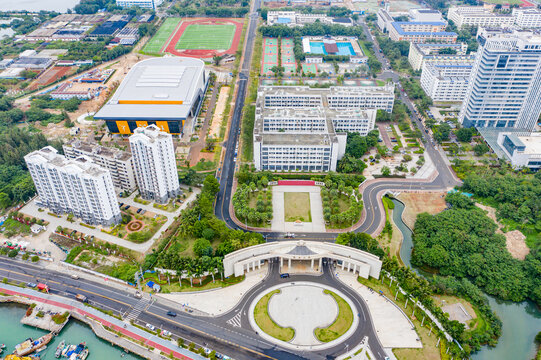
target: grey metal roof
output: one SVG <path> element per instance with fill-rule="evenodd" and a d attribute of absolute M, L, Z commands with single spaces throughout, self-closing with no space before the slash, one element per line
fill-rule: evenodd
<path fill-rule="evenodd" d="M 317 254 L 304 245 L 297 245 L 297 246 L 287 253 L 287 254 L 292 255 L 297 255 L 302 256 L 313 255 Z"/>
<path fill-rule="evenodd" d="M 115 93 L 94 117 L 98 119 L 130 119 L 177 120 L 186 119 L 198 93 L 198 84 L 203 84 L 202 78 L 204 70 L 204 62 L 198 59 L 179 57 L 165 57 L 148 59 L 137 63 L 129 72 Z M 182 102 L 182 104 L 162 104 L 158 102 Z M 140 104 L 122 103 L 123 101 L 140 102 Z M 156 104 L 142 103 L 155 101 Z"/>

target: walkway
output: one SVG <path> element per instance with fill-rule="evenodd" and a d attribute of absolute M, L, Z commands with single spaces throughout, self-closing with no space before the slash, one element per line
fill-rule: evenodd
<path fill-rule="evenodd" d="M 66 215 L 59 218 L 48 213 L 48 209 L 42 212 L 38 211 L 39 208 L 35 202 L 37 198 L 35 198 L 22 208 L 19 211 L 25 214 L 39 219 L 43 219 L 51 223 L 47 226 L 53 230 L 60 226 L 64 228 L 72 229 L 87 235 L 92 235 L 96 238 L 105 241 L 119 245 L 128 249 L 143 253 L 147 251 L 161 235 L 173 222 L 175 218 L 182 210 L 186 208 L 189 203 L 194 200 L 200 189 L 194 189 L 194 191 L 177 210 L 175 213 L 171 213 L 157 209 L 150 205 L 139 204 L 134 202 L 129 205 L 140 207 L 152 212 L 161 214 L 167 217 L 167 220 L 151 239 L 143 243 L 139 244 L 119 238 L 101 231 L 101 227 L 97 226 L 93 229 L 80 225 L 80 220 L 69 222 Z"/>
<path fill-rule="evenodd" d="M 280 185 L 272 187 L 273 195 L 272 199 L 273 205 L 273 218 L 271 224 L 272 231 L 287 232 L 313 232 L 320 233 L 325 232 L 325 223 L 323 215 L 323 206 L 319 186 L 297 186 Z M 306 222 L 298 223 L 285 221 L 285 207 L 284 194 L 288 192 L 293 193 L 300 193 L 305 192 L 309 193 L 310 199 L 310 208 L 311 222 Z"/>
<path fill-rule="evenodd" d="M 164 359 L 161 355 L 154 352 L 150 352 L 148 348 L 142 346 L 134 342 L 107 331 L 104 327 L 108 327 L 121 334 L 137 341 L 142 341 L 145 345 L 163 352 L 167 354 L 172 354 L 179 359 L 188 360 L 204 360 L 205 358 L 199 355 L 177 346 L 170 341 L 151 334 L 134 326 L 125 323 L 120 320 L 73 300 L 68 300 L 59 296 L 46 294 L 34 290 L 21 288 L 5 284 L 0 284 L 3 293 L 10 295 L 21 296 L 31 299 L 35 301 L 53 305 L 62 308 L 71 312 L 72 316 L 90 325 L 98 337 L 102 338 L 147 359 L 158 360 Z"/>
<path fill-rule="evenodd" d="M 157 294 L 153 296 L 158 299 L 163 298 L 184 306 L 195 309 L 212 316 L 223 315 L 235 308 L 247 292 L 256 285 L 262 282 L 267 275 L 268 269 L 268 265 L 266 264 L 259 269 L 246 273 L 245 280 L 237 284 L 221 288 L 214 289 L 206 291 L 181 292 L 166 294 Z"/>
<path fill-rule="evenodd" d="M 418 341 L 419 337 L 414 328 L 413 324 L 407 316 L 397 305 L 390 301 L 358 282 L 357 275 L 337 268 L 336 272 L 339 279 L 358 293 L 364 300 L 368 306 L 375 329 L 381 343 L 384 348 L 422 348 L 422 342 Z"/>
<path fill-rule="evenodd" d="M 210 122 L 214 111 L 219 88 L 220 88 L 218 83 L 215 83 L 214 87 L 213 87 L 209 103 L 206 112 L 203 125 L 198 134 L 199 138 L 196 142 L 191 145 L 188 157 L 188 159 L 190 162 L 190 167 L 195 166 L 199 161 L 199 155 L 202 149 L 206 147 L 206 142 L 207 134 Z M 194 118 L 193 121 L 197 121 Z"/>

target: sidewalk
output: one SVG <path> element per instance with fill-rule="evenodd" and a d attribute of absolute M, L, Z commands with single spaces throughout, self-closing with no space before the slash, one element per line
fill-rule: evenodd
<path fill-rule="evenodd" d="M 13 286 L 6 284 L 0 284 L 0 288 L 4 294 L 25 297 L 35 301 L 53 305 L 67 310 L 71 312 L 72 316 L 90 325 L 97 336 L 109 342 L 113 343 L 138 355 L 147 359 L 158 360 L 166 358 L 158 353 L 129 340 L 106 330 L 105 326 L 128 337 L 167 354 L 172 354 L 179 359 L 188 360 L 204 360 L 206 358 L 179 347 L 170 341 L 151 334 L 136 327 L 125 323 L 120 320 L 102 313 L 92 308 L 73 300 L 69 300 L 58 296 L 41 293 L 37 291 Z"/>

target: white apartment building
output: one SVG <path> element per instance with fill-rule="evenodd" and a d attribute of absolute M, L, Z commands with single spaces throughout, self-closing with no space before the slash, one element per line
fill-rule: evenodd
<path fill-rule="evenodd" d="M 108 170 L 111 175 L 115 189 L 119 192 L 125 191 L 130 192 L 136 189 L 136 183 L 134 171 L 133 172 L 132 156 L 130 152 L 114 148 L 109 148 L 75 139 L 63 145 L 64 154 L 69 159 L 75 159 L 81 156 L 89 157 L 97 165 Z"/>
<path fill-rule="evenodd" d="M 450 7 L 448 11 L 448 19 L 452 21 L 459 29 L 466 25 L 480 27 L 507 27 L 513 25 L 514 21 L 514 17 L 510 15 L 493 13 L 492 11 L 482 6 L 457 6 L 453 7 Z"/>
<path fill-rule="evenodd" d="M 394 20 L 393 18 L 386 9 L 380 8 L 377 13 L 377 25 L 379 29 L 383 32 L 389 31 L 390 25 Z"/>
<path fill-rule="evenodd" d="M 412 22 L 446 22 L 443 17 L 441 12 L 437 10 L 429 9 L 426 8 L 422 9 L 409 9 L 409 17 Z"/>
<path fill-rule="evenodd" d="M 536 8 L 528 9 L 518 9 L 513 9 L 512 13 L 514 17 L 516 25 L 521 28 L 526 29 L 541 28 L 541 10 Z"/>
<path fill-rule="evenodd" d="M 121 222 L 121 215 L 114 189 L 113 182 L 109 171 L 93 163 L 91 159 L 83 156 L 73 159 L 67 159 L 63 156 L 58 154 L 56 149 L 50 146 L 44 148 L 25 155 L 25 161 L 34 182 L 39 198 L 36 202 L 41 206 L 47 207 L 56 214 L 72 214 L 88 224 L 109 226 Z"/>
<path fill-rule="evenodd" d="M 131 7 L 137 7 L 156 10 L 156 8 L 164 1 L 162 0 L 116 0 L 116 5 L 124 8 Z"/>
<path fill-rule="evenodd" d="M 447 24 L 446 22 L 399 22 L 395 21 L 389 24 L 389 36 L 392 41 L 406 41 L 420 43 L 432 42 L 447 43 L 455 43 L 458 35 L 453 32 L 449 32 L 445 31 Z"/>
<path fill-rule="evenodd" d="M 473 60 L 457 63 L 445 63 L 427 62 L 423 64 L 421 79 L 421 85 L 426 94 L 435 102 L 461 102 L 464 98 L 466 94 L 472 69 Z"/>
<path fill-rule="evenodd" d="M 541 169 L 541 133 L 517 132 L 504 132 L 506 131 L 498 133 L 497 143 L 507 159 L 509 160 L 514 168 L 529 168 L 533 170 L 537 170 Z"/>
<path fill-rule="evenodd" d="M 347 137 L 346 132 L 357 132 L 364 136 L 374 128 L 377 109 L 382 109 L 391 112 L 394 101 L 394 84 L 381 87 L 346 87 L 348 88 L 332 87 L 328 89 L 312 89 L 308 87 L 270 86 L 261 86 L 258 91 L 254 132 L 254 162 L 257 170 L 284 171 L 314 171 L 318 172 L 335 171 L 338 160 L 344 155 Z"/>
<path fill-rule="evenodd" d="M 466 127 L 517 128 L 531 131 L 535 126 L 541 112 L 541 35 L 526 31 L 511 31 L 480 29 L 478 36 L 479 46 L 472 72 L 470 82 L 458 120 Z"/>
<path fill-rule="evenodd" d="M 450 63 L 463 61 L 465 59 L 474 58 L 474 55 L 466 55 L 467 48 L 467 44 L 463 43 L 448 44 L 444 43 L 414 43 L 412 42 L 409 49 L 408 60 L 414 70 L 420 70 L 424 62 L 428 61 L 437 62 L 446 62 Z M 448 49 L 452 49 L 456 54 L 448 54 Z"/>
<path fill-rule="evenodd" d="M 166 203 L 170 199 L 180 194 L 180 189 L 173 142 L 172 135 L 162 131 L 155 125 L 151 125 L 146 127 L 141 127 L 134 130 L 134 134 L 129 139 L 130 146 L 133 159 L 133 165 L 140 194 L 143 199 L 150 200 L 161 203 Z"/>

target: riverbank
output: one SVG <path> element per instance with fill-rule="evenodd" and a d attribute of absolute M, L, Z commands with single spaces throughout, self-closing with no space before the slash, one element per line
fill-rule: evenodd
<path fill-rule="evenodd" d="M 96 335 L 106 341 L 147 359 L 155 360 L 159 360 L 163 359 L 163 355 L 185 360 L 202 360 L 206 358 L 179 347 L 170 341 L 151 334 L 136 327 L 125 323 L 111 316 L 104 314 L 99 311 L 75 301 L 58 296 L 41 293 L 33 290 L 18 287 L 6 284 L 0 284 L 0 302 L 13 302 L 28 305 L 32 303 L 49 304 L 63 309 L 70 312 L 72 317 L 90 326 Z"/>

